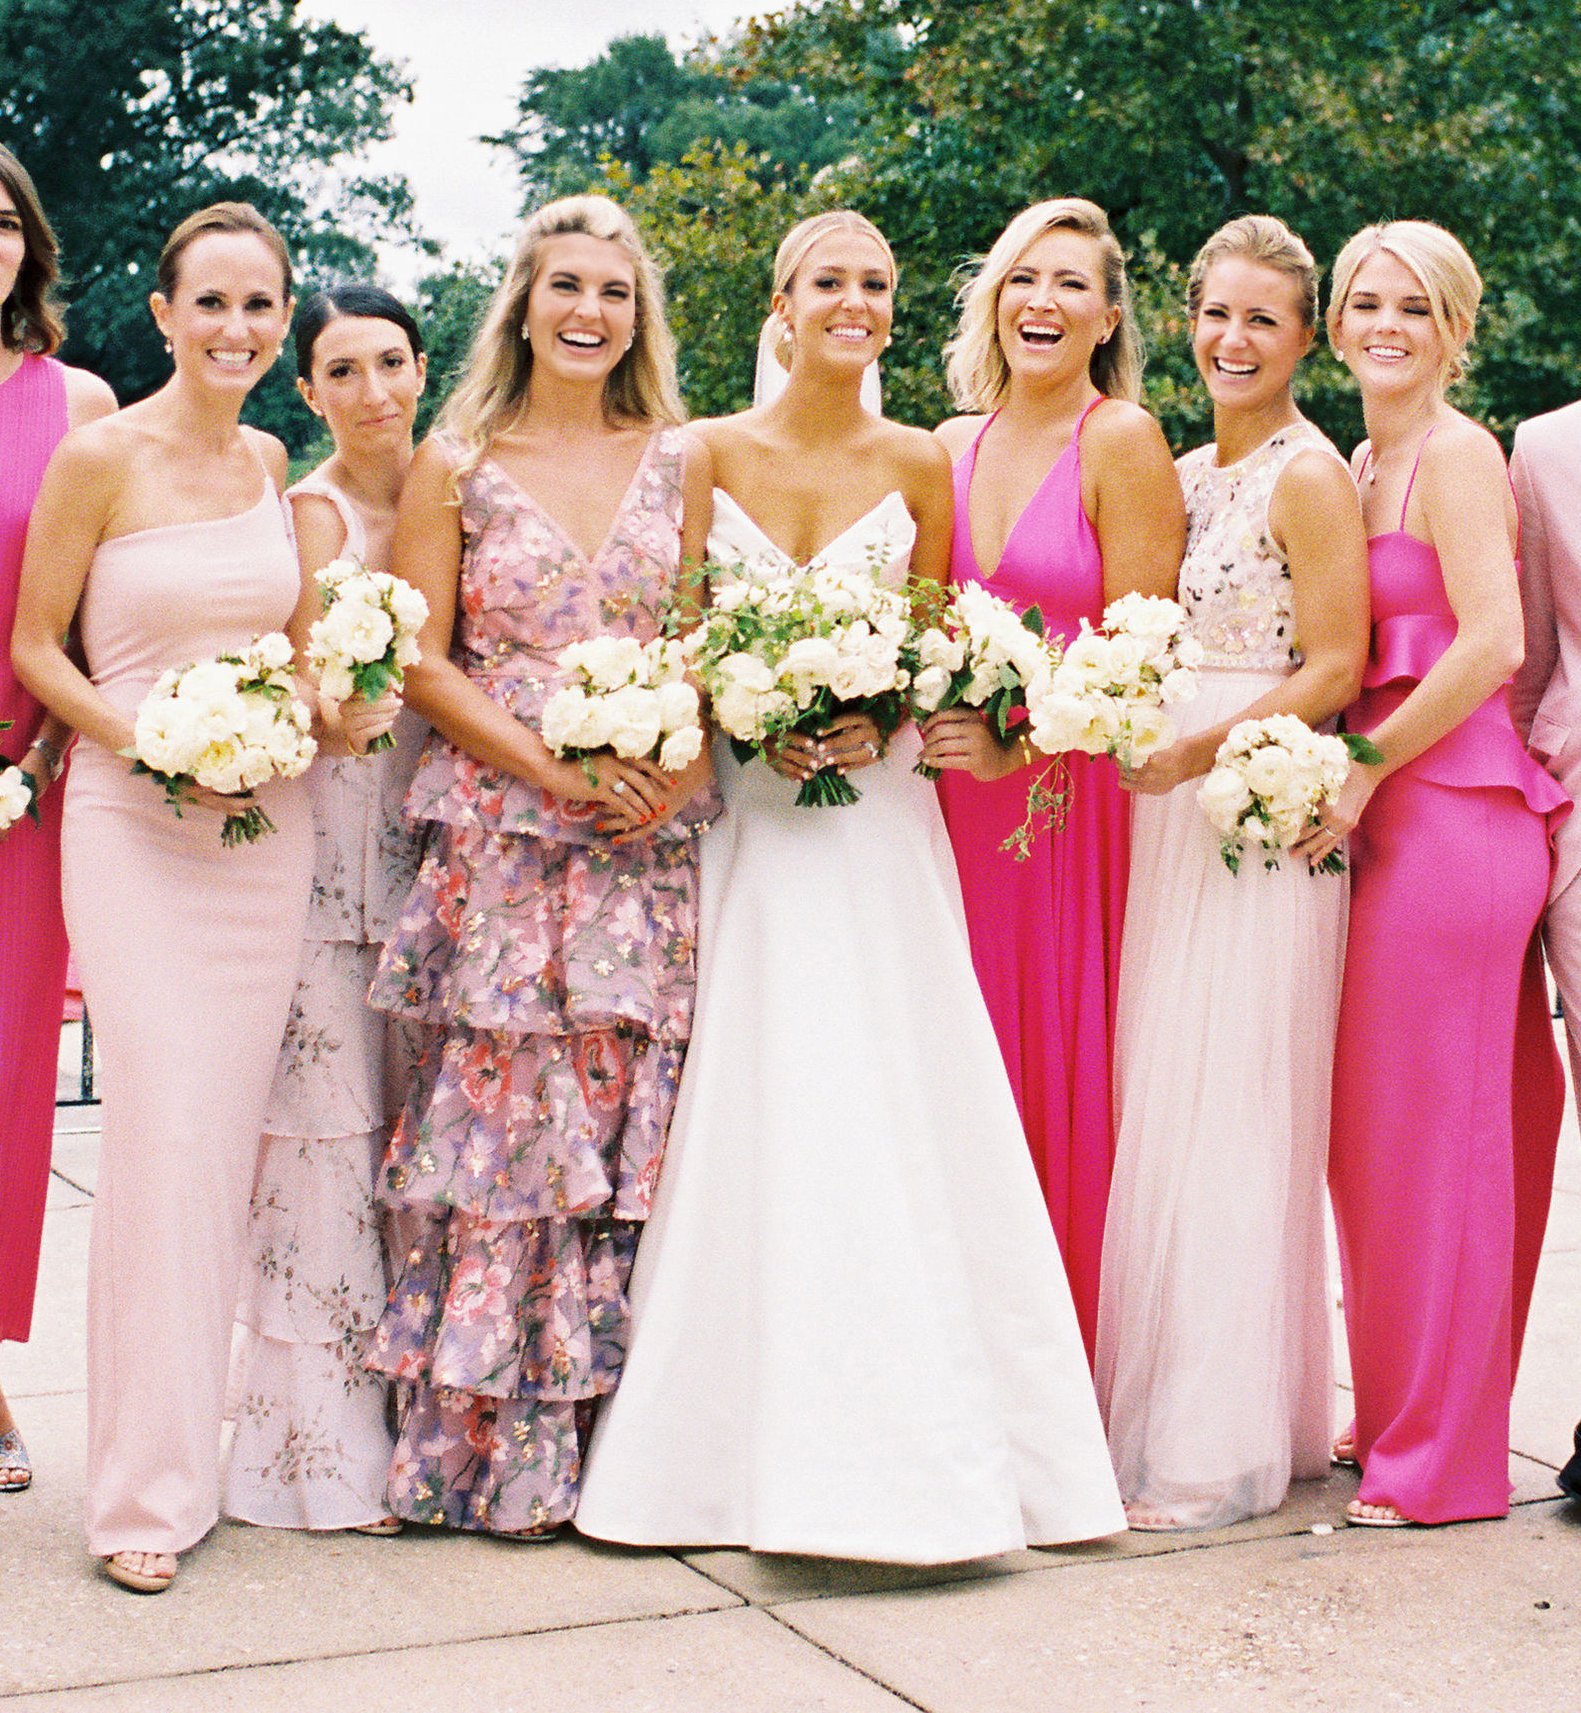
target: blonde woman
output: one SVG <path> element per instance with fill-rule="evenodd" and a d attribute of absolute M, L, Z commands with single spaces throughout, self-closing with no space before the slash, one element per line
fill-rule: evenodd
<path fill-rule="evenodd" d="M 1334 1086 L 1330 1184 L 1339 1235 L 1356 1410 L 1354 1427 L 1335 1448 L 1364 1471 L 1349 1522 L 1384 1527 L 1502 1516 L 1508 1512 L 1509 1403 L 1548 1205 L 1564 1093 L 1535 937 L 1551 880 L 1550 830 L 1570 807 L 1562 790 L 1527 754 L 1512 724 L 1506 685 L 1523 658 L 1523 627 L 1515 564 L 1517 509 L 1494 437 L 1447 402 L 1474 331 L 1482 284 L 1471 258 L 1451 233 L 1424 221 L 1397 221 L 1363 229 L 1338 255 L 1327 321 L 1334 346 L 1359 383 L 1368 436 L 1354 458 L 1369 539 L 1373 639 L 1360 697 L 1346 717 L 1383 752 L 1381 764 L 1357 767 L 1309 851 L 1319 858 L 1351 832 L 1353 887 Z"/>
<path fill-rule="evenodd" d="M 396 1517 L 530 1539 L 551 1535 L 574 1511 L 592 1402 L 618 1383 L 626 1338 L 625 1280 L 656 1178 L 691 1021 L 697 910 L 693 827 L 678 815 L 710 782 L 707 752 L 680 777 L 603 754 L 587 768 L 549 753 L 536 729 L 565 645 L 599 632 L 650 640 L 706 539 L 708 459 L 683 430 L 661 286 L 628 216 L 608 199 L 589 195 L 550 203 L 529 216 L 438 431 L 416 452 L 398 512 L 392 569 L 423 591 L 431 609 L 406 699 L 436 730 L 406 800 L 431 842 L 372 989 L 373 1004 L 434 1031 L 388 1151 L 381 1195 L 402 1237 L 393 1291 L 367 1360 L 407 1386 L 387 1494 Z"/>
<path fill-rule="evenodd" d="M 1291 383 L 1316 334 L 1318 272 L 1308 248 L 1277 219 L 1252 215 L 1228 223 L 1200 249 L 1189 275 L 1187 306 L 1195 362 L 1213 405 L 1215 440 L 1180 459 L 1190 530 L 1178 593 L 1205 654 L 1199 695 L 1180 712 L 1181 736 L 1126 779 L 1137 800 L 1120 985 L 1116 1069 L 1117 1161 L 1105 1235 L 1096 1374 L 1116 1469 L 1133 1528 L 1213 1528 L 1278 1508 L 1292 1480 L 1326 1475 L 1332 1395 L 1323 1224 L 1330 1077 L 1345 939 L 1345 882 L 1289 857 L 1273 872 L 1250 859 L 1232 876 L 1195 795 L 1229 729 L 1241 719 L 1291 713 L 1315 726 L 1331 720 L 1357 693 L 1368 641 L 1367 565 L 1360 510 L 1344 460 L 1297 408 Z"/>
<path fill-rule="evenodd" d="M 1038 606 L 1052 634 L 1069 637 L 1127 592 L 1172 596 L 1185 537 L 1184 509 L 1169 450 L 1156 421 L 1139 404 L 1142 356 L 1121 249 L 1101 208 L 1079 198 L 1037 203 L 1011 221 L 963 292 L 960 330 L 949 348 L 948 374 L 956 403 L 968 412 L 936 430 L 954 462 L 955 515 L 949 578 L 983 585 L 1022 609 Z M 1101 1247 L 1113 1157 L 1112 1088 L 1113 1030 L 1129 857 L 1129 812 L 1113 765 L 1082 756 L 1066 757 L 1071 793 L 1061 834 L 1038 841 L 1025 863 L 1010 863 L 1000 848 L 1024 815 L 1031 749 L 1016 731 L 1001 743 L 979 711 L 960 707 L 934 716 L 926 725 L 926 759 L 941 770 L 940 797 L 960 876 L 975 962 L 1065 1264 L 1090 1358 L 1095 1336 Z"/>
<path fill-rule="evenodd" d="M 934 789 L 912 770 L 922 747 L 910 728 L 884 746 L 870 719 L 844 718 L 820 736 L 786 742 L 774 767 L 717 754 L 727 813 L 704 840 L 700 1007 L 665 1171 L 632 1284 L 633 1340 L 625 1378 L 595 1433 L 578 1529 L 635 1544 L 727 1544 L 838 1557 L 935 1562 L 1111 1533 L 1123 1522 L 1068 1290 L 970 960 L 954 871 Z M 942 580 L 948 561 L 951 514 L 948 460 L 931 436 L 886 421 L 863 406 L 863 381 L 890 334 L 896 267 L 884 236 L 860 214 L 835 210 L 794 227 L 776 254 L 770 342 L 789 375 L 772 403 L 699 427 L 715 467 L 712 560 L 773 573 L 816 562 L 897 584 L 907 573 Z M 797 784 L 825 760 L 860 775 L 861 801 L 833 810 L 796 808 Z"/>

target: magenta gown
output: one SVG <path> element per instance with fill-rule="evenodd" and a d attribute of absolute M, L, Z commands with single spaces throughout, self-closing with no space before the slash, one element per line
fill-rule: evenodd
<path fill-rule="evenodd" d="M 1047 1206 L 1063 1255 L 1089 1361 L 1095 1344 L 1101 1249 L 1114 1151 L 1111 1087 L 1117 992 L 1129 862 L 1129 806 L 1112 762 L 1075 754 L 1065 757 L 1071 788 L 1064 828 L 1040 837 L 1024 863 L 999 848 L 1025 813 L 1029 772 L 985 784 L 958 770 L 945 773 L 938 788 L 962 886 L 974 966 L 996 1031 Z M 972 547 L 968 497 L 984 428 L 956 465 L 951 582 L 975 581 L 1022 609 L 1038 604 L 1051 635 L 1074 636 L 1083 617 L 1097 625 L 1105 603 L 1100 545 L 1081 503 L 1080 435 L 1096 400 L 1009 534 L 998 568 L 985 577 Z"/>
<path fill-rule="evenodd" d="M 63 791 L 58 784 L 41 802 L 41 826 L 25 818 L 0 837 L 0 1111 L 6 1118 L 0 1129 L 0 1340 L 24 1341 L 29 1337 L 51 1148 L 56 1067 L 66 974 L 67 942 L 60 899 L 60 822 Z M 29 354 L 0 389 L 0 643 L 0 720 L 14 723 L 0 735 L 0 766 L 22 757 L 42 721 L 42 707 L 14 678 L 9 650 L 28 520 L 49 457 L 69 427 L 63 367 L 51 359 Z"/>
<path fill-rule="evenodd" d="M 1550 833 L 1570 807 L 1564 792 L 1521 747 L 1502 687 L 1462 723 L 1377 788 L 1353 837 L 1350 929 L 1335 1062 L 1330 1187 L 1338 1231 L 1355 1397 L 1361 1499 L 1427 1524 L 1507 1514 L 1509 1403 L 1546 1220 L 1564 1090 L 1535 935 L 1550 885 Z M 1369 540 L 1374 638 L 1361 696 L 1346 717 L 1351 730 L 1372 731 L 1414 688 L 1456 635 L 1436 550 L 1401 528 Z"/>

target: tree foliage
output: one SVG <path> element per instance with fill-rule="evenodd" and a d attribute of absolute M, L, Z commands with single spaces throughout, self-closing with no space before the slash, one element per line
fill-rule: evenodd
<path fill-rule="evenodd" d="M 1192 378 L 1179 305 L 1183 268 L 1203 238 L 1237 212 L 1268 211 L 1287 219 L 1326 263 L 1348 235 L 1366 222 L 1409 215 L 1441 221 L 1465 240 L 1488 281 L 1478 363 L 1463 400 L 1500 430 L 1581 390 L 1581 117 L 1571 8 L 1533 0 L 1210 0 L 812 0 L 748 27 L 734 49 L 742 76 L 795 77 L 807 88 L 861 100 L 861 161 L 837 168 L 841 193 L 878 219 L 897 247 L 916 337 L 889 354 L 890 393 L 927 418 L 947 410 L 937 352 L 951 326 L 950 274 L 965 257 L 982 252 L 1016 209 L 1048 195 L 1084 194 L 1106 206 L 1131 254 L 1152 361 L 1149 394 L 1178 445 L 1206 433 L 1206 404 Z M 1353 395 L 1330 356 L 1310 359 L 1304 383 L 1313 415 L 1339 439 L 1353 439 L 1359 420 Z"/>
<path fill-rule="evenodd" d="M 742 146 L 751 158 L 754 177 L 804 178 L 850 147 L 855 103 L 831 90 L 815 101 L 789 76 L 744 76 L 730 58 L 701 51 L 684 57 L 673 52 L 661 34 L 617 37 L 603 54 L 586 66 L 534 70 L 523 83 L 515 126 L 489 140 L 514 155 L 526 206 L 597 185 L 606 160 L 618 164 L 627 180 L 642 183 L 659 164 L 679 162 L 689 151 L 703 145 Z"/>
<path fill-rule="evenodd" d="M 306 278 L 368 273 L 374 238 L 410 234 L 410 197 L 404 181 L 358 171 L 359 151 L 388 134 L 393 107 L 411 94 L 405 77 L 356 33 L 299 16 L 298 0 L 117 0 L 113 6 L 74 0 L 0 0 L 0 136 L 28 166 L 62 242 L 71 309 L 67 357 L 108 378 L 124 401 L 147 393 L 169 373 L 146 306 L 159 247 L 177 220 L 213 199 L 249 199 L 281 227 Z M 256 393 L 248 415 L 298 446 L 311 437 L 312 421 L 292 397 L 284 359 Z"/>

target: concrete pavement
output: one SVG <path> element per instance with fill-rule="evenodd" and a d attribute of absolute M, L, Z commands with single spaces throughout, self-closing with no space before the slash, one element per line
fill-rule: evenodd
<path fill-rule="evenodd" d="M 293 1534 L 225 1524 L 187 1558 L 172 1593 L 144 1600 L 109 1585 L 86 1557 L 79 1534 L 84 1450 L 83 1285 L 96 1153 L 94 1111 L 61 1109 L 34 1340 L 0 1351 L 2 1379 L 38 1465 L 32 1493 L 0 1500 L 0 1709 L 116 1709 L 118 1713 L 397 1709 L 444 1706 L 532 1713 L 576 1707 L 607 1713 L 870 1713 L 1060 1713 L 1076 1710 L 1430 1709 L 1437 1713 L 1556 1713 L 1581 1701 L 1581 1509 L 1551 1496 L 1581 1402 L 1581 1152 L 1571 1115 L 1511 1433 L 1516 1508 L 1508 1522 L 1384 1534 L 1339 1525 L 1353 1477 L 1300 1486 L 1278 1516 L 1208 1534 L 1149 1536 L 932 1572 L 718 1552 L 638 1552 L 570 1540 L 535 1547 L 416 1531 L 394 1540 Z"/>

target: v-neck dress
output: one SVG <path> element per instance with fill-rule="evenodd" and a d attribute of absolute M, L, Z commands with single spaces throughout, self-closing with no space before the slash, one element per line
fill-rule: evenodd
<path fill-rule="evenodd" d="M 975 967 L 1006 1065 L 1050 1216 L 1061 1247 L 1089 1360 L 1094 1352 L 1102 1243 L 1114 1149 L 1111 1089 L 1121 942 L 1129 864 L 1129 806 L 1111 761 L 1072 753 L 1062 759 L 1071 787 L 1062 830 L 1041 836 L 1024 862 L 1000 849 L 1023 819 L 1030 775 L 1025 769 L 988 783 L 956 769 L 943 774 L 938 789 L 961 881 Z M 972 545 L 969 500 L 985 426 L 956 465 L 951 583 L 977 582 L 1022 610 L 1038 605 L 1051 635 L 1074 637 L 1084 617 L 1097 626 L 1105 603 L 1100 546 L 1081 502 L 1081 431 L 1097 400 L 1011 530 L 997 567 L 985 576 Z"/>
<path fill-rule="evenodd" d="M 395 1515 L 493 1533 L 553 1527 L 574 1511 L 591 1403 L 617 1384 L 627 1341 L 626 1283 L 641 1224 L 648 1212 L 691 1024 L 697 908 L 695 822 L 667 821 L 653 836 L 617 847 L 597 832 L 598 805 L 563 801 L 434 735 L 408 793 L 407 814 L 429 825 L 426 857 L 372 985 L 372 1004 L 434 1029 L 387 1151 L 379 1195 L 403 1241 L 391 1298 L 373 1337 L 368 1366 L 407 1383 L 387 1496 Z M 453 659 L 473 682 L 518 720 L 533 727 L 562 678 L 555 656 L 571 642 L 603 633 L 649 640 L 657 634 L 679 567 L 684 445 L 678 430 L 652 437 L 605 542 L 589 560 L 540 506 L 487 457 L 461 479 L 462 557 Z"/>

